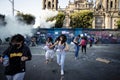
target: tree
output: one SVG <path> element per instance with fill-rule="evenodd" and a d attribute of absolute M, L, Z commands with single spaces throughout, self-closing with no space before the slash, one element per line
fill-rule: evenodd
<path fill-rule="evenodd" d="M 29 25 L 34 25 L 35 23 L 35 17 L 33 15 L 29 14 L 25 14 L 18 12 L 16 16 L 17 16 L 19 21 L 23 22 Z"/>
<path fill-rule="evenodd" d="M 118 29 L 120 29 L 120 18 L 117 22 Z"/>
<path fill-rule="evenodd" d="M 81 11 L 75 12 L 71 14 L 70 13 L 70 18 L 71 22 L 70 20 L 70 26 L 73 28 L 92 28 L 93 14 L 93 12 L 89 10 L 83 10 Z"/>
<path fill-rule="evenodd" d="M 63 12 L 59 12 L 57 16 L 53 17 L 47 19 L 47 21 L 51 21 L 56 20 L 55 27 L 56 28 L 62 28 L 63 26 L 63 22 L 65 18 L 65 14 Z"/>

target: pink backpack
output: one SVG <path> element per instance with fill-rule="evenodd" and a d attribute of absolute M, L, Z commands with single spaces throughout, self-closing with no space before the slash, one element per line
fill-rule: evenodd
<path fill-rule="evenodd" d="M 82 39 L 80 43 L 82 46 L 86 45 L 86 40 Z"/>

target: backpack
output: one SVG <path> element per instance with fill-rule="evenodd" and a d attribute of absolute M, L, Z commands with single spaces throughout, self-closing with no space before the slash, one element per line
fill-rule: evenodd
<path fill-rule="evenodd" d="M 85 46 L 86 44 L 86 40 L 84 39 L 82 39 L 80 43 L 80 45 Z"/>

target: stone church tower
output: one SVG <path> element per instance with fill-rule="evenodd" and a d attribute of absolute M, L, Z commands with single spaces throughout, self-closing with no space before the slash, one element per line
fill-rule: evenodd
<path fill-rule="evenodd" d="M 58 10 L 58 0 L 43 0 L 43 9 L 56 10 Z"/>
<path fill-rule="evenodd" d="M 120 19 L 120 13 L 119 15 L 120 7 L 120 0 L 96 0 L 95 4 L 94 15 L 93 28 L 108 29 L 116 29 L 117 27 L 116 23 L 118 19 L 119 17 Z"/>

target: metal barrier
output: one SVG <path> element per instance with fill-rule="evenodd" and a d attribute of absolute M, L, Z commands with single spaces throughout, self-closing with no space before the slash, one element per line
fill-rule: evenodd
<path fill-rule="evenodd" d="M 45 39 L 49 36 L 51 36 L 55 41 L 55 37 L 56 38 L 61 34 L 65 34 L 67 37 L 67 42 L 70 43 L 73 39 L 75 36 L 79 35 L 79 34 L 83 36 L 87 36 L 89 38 L 91 37 L 95 40 L 99 40 L 99 43 L 108 44 L 120 44 L 120 30 L 106 29 L 86 29 L 78 28 L 72 29 L 60 28 L 56 28 L 46 29 L 42 28 L 42 29 L 40 28 L 35 34 L 37 38 L 37 40 L 36 40 L 38 44 L 45 43 Z"/>

